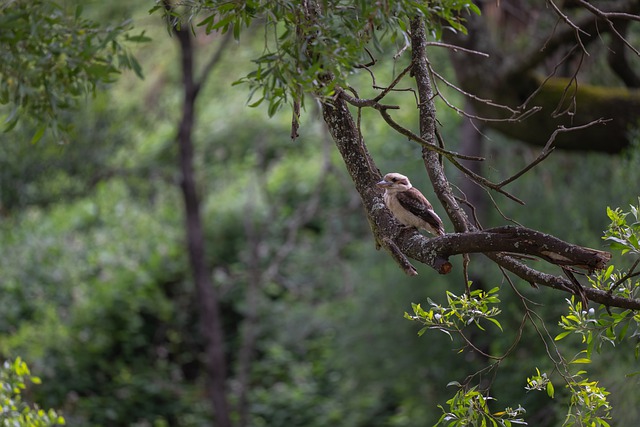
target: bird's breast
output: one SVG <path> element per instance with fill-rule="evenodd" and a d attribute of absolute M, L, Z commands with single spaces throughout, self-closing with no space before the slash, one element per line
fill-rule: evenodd
<path fill-rule="evenodd" d="M 385 204 L 394 215 L 398 221 L 407 226 L 412 226 L 420 228 L 424 228 L 424 221 L 419 218 L 411 213 L 402 206 L 395 195 L 387 193 L 385 193 L 383 197 Z"/>

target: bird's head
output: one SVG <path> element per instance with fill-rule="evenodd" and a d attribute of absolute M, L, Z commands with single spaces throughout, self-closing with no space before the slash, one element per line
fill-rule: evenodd
<path fill-rule="evenodd" d="M 375 184 L 379 187 L 383 188 L 389 192 L 396 192 L 405 191 L 411 188 L 412 185 L 407 177 L 399 173 L 389 173 L 384 176 L 383 180 Z"/>

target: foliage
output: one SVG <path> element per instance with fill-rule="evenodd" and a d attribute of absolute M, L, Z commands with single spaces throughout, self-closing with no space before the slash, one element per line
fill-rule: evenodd
<path fill-rule="evenodd" d="M 431 309 L 427 312 L 418 304 L 412 304 L 414 316 L 405 312 L 405 318 L 422 323 L 426 326 L 419 331 L 417 335 L 423 335 L 427 329 L 436 329 L 444 332 L 451 336 L 451 332 L 455 331 L 459 332 L 466 326 L 473 323 L 481 330 L 485 330 L 480 324 L 480 320 L 484 319 L 492 323 L 502 330 L 502 325 L 494 318 L 500 314 L 500 309 L 495 306 L 490 306 L 500 303 L 497 292 L 500 290 L 496 287 L 486 292 L 480 289 L 473 290 L 468 294 L 458 296 L 447 290 L 447 305 L 443 306 L 428 299 Z"/>
<path fill-rule="evenodd" d="M 623 213 L 620 208 L 613 210 L 610 208 L 607 209 L 607 215 L 612 222 L 603 239 L 608 240 L 612 249 L 620 250 L 623 255 L 629 253 L 640 255 L 640 245 L 638 241 L 638 236 L 640 233 L 640 221 L 638 207 L 631 205 L 630 212 Z M 633 223 L 629 224 L 626 217 L 631 213 L 633 217 Z"/>
<path fill-rule="evenodd" d="M 2 407 L 0 414 L 0 425 L 4 426 L 29 427 L 45 427 L 65 424 L 65 419 L 53 409 L 46 411 L 35 406 L 31 406 L 22 399 L 22 393 L 27 387 L 26 382 L 29 381 L 34 384 L 41 384 L 40 378 L 31 374 L 27 364 L 18 357 L 14 360 L 5 360 L 0 369 L 0 403 Z"/>
<path fill-rule="evenodd" d="M 5 131 L 13 128 L 24 115 L 40 124 L 32 138 L 32 142 L 39 140 L 49 126 L 54 131 L 68 131 L 68 125 L 61 121 L 63 112 L 77 106 L 78 101 L 82 95 L 92 94 L 98 85 L 113 82 L 120 69 L 131 69 L 142 77 L 141 67 L 124 43 L 149 41 L 143 34 L 133 36 L 124 33 L 131 27 L 129 22 L 104 27 L 97 23 L 83 18 L 81 5 L 77 7 L 74 13 L 70 13 L 58 3 L 48 0 L 17 0 L 3 2 L 0 6 L 0 25 L 3 30 L 0 34 L 0 104 L 8 105 L 9 112 L 5 120 Z"/>
<path fill-rule="evenodd" d="M 486 396 L 474 387 L 466 391 L 459 383 L 455 382 L 450 384 L 460 388 L 453 397 L 446 402 L 449 405 L 448 412 L 441 406 L 439 406 L 444 413 L 436 425 L 442 425 L 458 427 L 469 426 L 500 426 L 509 427 L 515 424 L 527 424 L 521 417 L 526 412 L 523 407 L 511 408 L 505 408 L 502 412 L 491 413 L 488 406 L 489 401 L 493 400 L 491 396 Z"/>
<path fill-rule="evenodd" d="M 74 128 L 69 130 L 66 136 L 72 140 L 73 144 L 56 144 L 46 136 L 36 144 L 25 144 L 17 141 L 30 139 L 34 131 L 34 127 L 26 126 L 13 129 L 10 134 L 14 141 L 7 140 L 0 144 L 0 211 L 6 214 L 28 207 L 39 206 L 46 206 L 66 200 L 74 200 L 91 193 L 99 182 L 117 175 L 127 175 L 136 188 L 142 190 L 148 175 L 141 161 L 134 166 L 122 165 L 115 156 L 120 151 L 133 142 L 124 140 L 121 121 L 123 114 L 115 111 L 113 107 L 114 97 L 109 94 L 100 93 L 91 101 L 91 107 L 74 113 Z"/>
<path fill-rule="evenodd" d="M 636 311 L 603 307 L 583 309 L 582 304 L 573 297 L 568 301 L 568 313 L 560 317 L 559 327 L 564 331 L 556 335 L 554 342 L 559 342 L 571 334 L 579 334 L 582 346 L 573 357 L 567 358 L 554 343 L 556 356 L 548 355 L 568 391 L 567 410 L 563 425 L 568 426 L 580 425 L 609 426 L 612 408 L 608 398 L 610 393 L 596 381 L 588 378 L 586 369 L 571 373 L 570 365 L 592 364 L 594 348 L 600 354 L 605 343 L 614 347 L 626 340 L 634 341 L 636 360 L 639 352 L 640 316 Z M 404 314 L 406 318 L 426 325 L 417 333 L 421 335 L 430 329 L 441 330 L 450 335 L 455 333 L 463 338 L 467 345 L 472 345 L 463 332 L 465 325 L 475 323 L 479 330 L 484 331 L 478 322 L 481 318 L 491 321 L 502 330 L 500 323 L 494 317 L 501 312 L 494 304 L 500 302 L 497 294 L 499 287 L 487 292 L 477 289 L 459 298 L 447 290 L 447 305 L 442 306 L 429 300 L 430 308 L 427 312 L 418 304 L 413 304 L 414 315 Z M 509 408 L 497 413 L 491 413 L 488 404 L 493 398 L 481 392 L 477 386 L 462 385 L 454 382 L 460 388 L 455 396 L 447 401 L 448 409 L 441 408 L 444 413 L 438 424 L 449 425 L 509 425 L 513 423 L 526 424 L 525 419 L 520 417 L 526 412 L 521 406 L 514 410 Z M 638 206 L 630 206 L 630 212 L 623 212 L 619 209 L 606 209 L 611 222 L 603 238 L 611 243 L 611 248 L 623 254 L 637 254 L 636 246 L 640 233 L 638 225 Z M 615 266 L 611 264 L 607 270 L 596 272 L 588 278 L 591 287 L 625 298 L 637 298 L 640 282 L 634 280 L 637 260 L 628 272 L 614 272 Z M 555 387 L 550 375 L 536 368 L 536 375 L 526 378 L 525 391 L 544 391 L 551 398 L 555 398 Z M 498 365 L 510 352 L 495 359 Z M 635 221 L 629 225 L 627 218 L 630 214 Z"/>
<path fill-rule="evenodd" d="M 569 312 L 566 316 L 562 316 L 560 326 L 565 330 L 557 336 L 555 340 L 559 340 L 573 333 L 580 335 L 582 343 L 586 345 L 584 352 L 587 360 L 591 359 L 594 347 L 599 353 L 605 343 L 614 347 L 625 339 L 636 340 L 640 335 L 640 314 L 632 310 L 612 309 L 603 307 L 584 309 L 573 300 L 568 300 Z M 605 270 L 596 273 L 589 278 L 590 285 L 595 288 L 623 298 L 637 298 L 640 291 L 640 282 L 633 278 L 638 276 L 635 270 L 639 262 L 638 240 L 640 236 L 640 226 L 638 220 L 638 206 L 630 205 L 630 212 L 622 212 L 621 208 L 612 209 L 607 207 L 607 214 L 611 222 L 602 239 L 610 242 L 611 250 L 619 251 L 622 255 L 629 254 L 634 255 L 636 259 L 632 266 L 627 272 L 617 271 L 613 263 Z M 636 358 L 640 355 L 640 342 L 636 342 L 635 351 Z M 633 216 L 634 222 L 629 224 L 626 217 Z"/>
<path fill-rule="evenodd" d="M 372 45 L 377 51 L 382 51 L 385 39 L 400 45 L 406 44 L 408 21 L 416 17 L 424 17 L 435 38 L 439 39 L 444 29 L 465 32 L 463 15 L 467 12 L 481 14 L 479 8 L 471 2 L 462 0 L 442 0 L 426 2 L 411 0 L 376 2 L 335 0 L 318 2 L 316 10 L 314 3 L 290 0 L 278 2 L 259 0 L 244 2 L 233 2 L 214 0 L 187 1 L 187 11 L 183 13 L 187 20 L 205 28 L 208 33 L 215 31 L 233 31 L 235 39 L 239 39 L 242 27 L 248 27 L 258 18 L 265 20 L 261 24 L 265 29 L 264 50 L 260 56 L 253 60 L 257 67 L 236 83 L 247 83 L 251 89 L 251 98 L 257 91 L 260 97 L 249 104 L 256 107 L 266 100 L 270 117 L 286 103 L 302 102 L 303 93 L 331 94 L 336 85 L 346 86 L 347 77 L 366 64 L 375 61 L 366 51 L 366 47 Z M 181 16 L 179 11 L 172 9 L 167 11 L 170 23 L 180 23 Z M 167 9 L 160 2 L 152 11 Z"/>

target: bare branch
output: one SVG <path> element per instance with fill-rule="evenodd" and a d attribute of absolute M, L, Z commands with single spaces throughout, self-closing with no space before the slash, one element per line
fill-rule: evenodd
<path fill-rule="evenodd" d="M 382 116 L 390 125 L 393 128 L 410 139 L 415 141 L 423 145 L 427 145 L 431 149 L 444 156 L 476 161 L 484 161 L 482 157 L 464 155 L 436 146 L 432 146 L 423 139 L 409 130 L 403 127 L 394 121 L 386 111 L 390 109 L 399 109 L 398 106 L 380 104 L 374 99 L 363 99 L 355 98 L 349 95 L 341 88 L 337 88 L 336 90 L 339 96 L 346 100 L 350 104 L 360 108 L 365 107 L 371 107 L 379 111 Z"/>
<path fill-rule="evenodd" d="M 624 275 L 618 280 L 612 284 L 608 292 L 611 295 L 612 291 L 622 283 L 628 279 L 638 274 L 633 272 L 640 262 L 640 258 L 638 258 L 631 267 L 628 272 Z"/>
<path fill-rule="evenodd" d="M 484 158 L 476 156 L 470 156 L 447 150 L 438 146 L 429 144 L 428 142 L 408 129 L 400 125 L 392 119 L 385 109 L 378 109 L 378 110 L 385 121 L 394 129 L 411 140 L 419 143 L 424 147 L 448 158 L 459 158 L 464 160 L 483 161 Z"/>
<path fill-rule="evenodd" d="M 427 42 L 425 46 L 430 46 L 443 47 L 449 49 L 454 52 L 458 52 L 459 51 L 476 55 L 482 56 L 488 58 L 490 55 L 486 53 L 475 50 L 465 48 L 460 46 L 447 43 L 439 42 Z"/>
<path fill-rule="evenodd" d="M 589 37 L 589 34 L 583 30 L 577 25 L 573 23 L 569 17 L 563 13 L 553 0 L 547 0 L 547 3 L 551 5 L 552 8 L 556 13 L 567 25 L 573 29 L 577 43 L 579 44 L 583 52 L 588 55 L 588 53 L 582 41 L 581 37 L 581 33 Z"/>
<path fill-rule="evenodd" d="M 229 43 L 233 38 L 233 31 L 228 31 L 222 38 L 216 50 L 205 65 L 195 86 L 195 89 L 198 93 L 204 84 L 211 73 L 211 72 L 220 61 L 223 55 L 227 48 Z"/>
<path fill-rule="evenodd" d="M 579 0 L 577 2 L 596 16 L 604 20 L 608 25 L 611 31 L 630 49 L 637 55 L 640 56 L 640 51 L 633 46 L 615 27 L 611 19 L 620 19 L 640 21 L 640 16 L 626 13 L 608 13 L 603 11 L 583 0 Z"/>
<path fill-rule="evenodd" d="M 396 262 L 403 270 L 406 274 L 410 276 L 414 276 L 418 274 L 417 271 L 391 238 L 387 237 L 382 239 L 381 244 L 388 250 L 392 257 Z M 449 262 L 449 271 L 452 265 Z"/>
<path fill-rule="evenodd" d="M 571 293 L 568 280 L 561 277 L 548 274 L 535 270 L 517 261 L 511 257 L 501 254 L 485 254 L 496 262 L 501 266 L 512 272 L 522 279 L 530 283 L 534 283 Z M 627 309 L 640 310 L 640 299 L 629 299 L 613 295 L 605 291 L 592 288 L 585 288 L 585 294 L 589 300 L 607 306 L 618 307 Z"/>
<path fill-rule="evenodd" d="M 377 102 L 379 101 L 391 91 L 395 88 L 399 82 L 411 69 L 411 65 L 409 65 L 402 71 L 401 71 L 391 84 L 383 90 L 380 94 L 376 96 L 376 97 L 372 99 Z"/>
<path fill-rule="evenodd" d="M 640 77 L 629 63 L 626 53 L 625 44 L 619 37 L 613 37 L 609 45 L 609 51 L 607 57 L 607 59 L 609 66 L 612 70 L 624 83 L 629 88 L 640 88 Z M 629 21 L 621 21 L 618 25 L 620 34 L 626 39 L 626 35 L 628 31 Z"/>
<path fill-rule="evenodd" d="M 455 159 L 451 158 L 450 157 L 449 161 L 460 170 L 464 173 L 471 179 L 479 184 L 484 187 L 491 189 L 500 193 L 519 204 L 523 205 L 526 204 L 522 200 L 501 188 L 502 186 L 494 183 L 470 170 Z"/>
<path fill-rule="evenodd" d="M 513 115 L 507 118 L 497 119 L 480 117 L 470 114 L 459 108 L 454 106 L 442 95 L 441 91 L 437 91 L 438 96 L 452 109 L 458 113 L 466 117 L 483 121 L 517 121 L 522 120 L 537 110 L 533 108 L 530 112 L 525 111 L 521 111 L 502 104 L 498 104 L 489 99 L 485 99 L 465 91 L 452 83 L 434 70 L 429 61 L 427 61 L 430 73 L 447 86 L 453 89 L 468 98 L 497 108 L 507 110 Z M 435 78 L 431 80 L 435 82 Z"/>
<path fill-rule="evenodd" d="M 405 43 L 401 49 L 395 54 L 394 53 L 393 59 L 396 60 L 406 51 L 406 49 L 410 47 L 410 43 L 406 33 L 404 32 L 402 33 Z"/>
<path fill-rule="evenodd" d="M 511 177 L 504 180 L 497 184 L 498 187 L 502 187 L 514 181 L 522 176 L 549 156 L 554 149 L 553 144 L 558 134 L 563 132 L 567 132 L 584 129 L 597 124 L 603 124 L 609 121 L 601 118 L 582 125 L 568 128 L 561 126 L 553 132 L 545 146 L 540 153 L 537 158 Z"/>

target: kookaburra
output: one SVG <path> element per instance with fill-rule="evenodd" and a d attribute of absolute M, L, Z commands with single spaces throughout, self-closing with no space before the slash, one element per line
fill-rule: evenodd
<path fill-rule="evenodd" d="M 399 173 L 389 173 L 384 176 L 383 180 L 377 183 L 377 186 L 385 189 L 383 198 L 386 205 L 393 214 L 403 225 L 415 227 L 419 229 L 423 229 L 437 236 L 441 236 L 445 234 L 443 223 L 439 217 L 434 211 L 432 205 L 420 191 L 414 188 L 407 177 Z"/>

